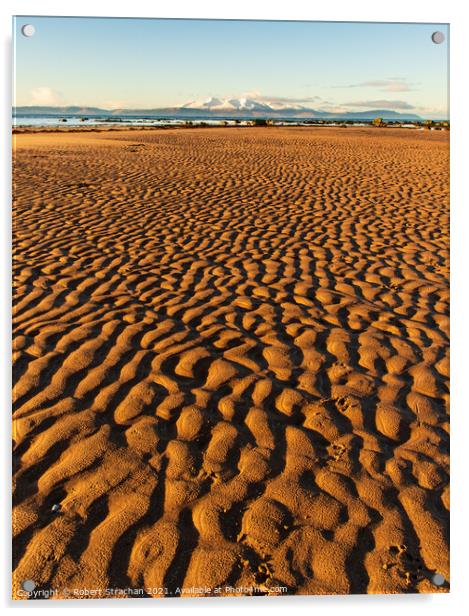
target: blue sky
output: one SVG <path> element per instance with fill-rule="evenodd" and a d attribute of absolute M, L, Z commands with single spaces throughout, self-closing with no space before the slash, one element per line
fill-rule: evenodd
<path fill-rule="evenodd" d="M 179 20 L 88 18 L 18 17 L 14 21 L 15 71 L 15 105 L 85 105 L 109 108 L 153 108 L 180 105 L 192 100 L 203 100 L 214 96 L 222 98 L 247 96 L 253 98 L 287 103 L 291 100 L 315 109 L 348 111 L 381 108 L 412 112 L 430 118 L 447 118 L 448 75 L 447 68 L 449 31 L 446 25 L 416 24 Z M 436 29 L 445 33 L 446 41 L 440 45 L 432 44 L 431 35 Z M 37 31 L 31 39 L 21 35 L 21 26 L 32 23 Z"/>

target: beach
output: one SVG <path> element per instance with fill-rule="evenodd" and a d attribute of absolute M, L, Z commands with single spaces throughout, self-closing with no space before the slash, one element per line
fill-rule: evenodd
<path fill-rule="evenodd" d="M 386 128 L 214 127 L 191 129 L 28 132 L 14 134 L 13 303 L 14 390 L 13 597 L 19 599 L 24 579 L 56 598 L 445 592 L 449 590 L 449 132 Z M 431 582 L 437 572 L 445 578 L 440 587 Z"/>

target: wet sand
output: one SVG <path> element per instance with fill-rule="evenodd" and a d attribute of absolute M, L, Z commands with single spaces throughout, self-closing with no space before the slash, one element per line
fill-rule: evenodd
<path fill-rule="evenodd" d="M 447 592 L 430 581 L 436 571 L 449 580 L 449 318 L 449 133 L 395 129 L 272 128 L 268 127 L 18 134 L 14 134 L 14 597 L 25 580 L 33 580 L 39 590 L 87 589 L 143 589 L 144 596 L 212 594 L 202 587 L 221 588 L 219 594 L 291 594 Z"/>

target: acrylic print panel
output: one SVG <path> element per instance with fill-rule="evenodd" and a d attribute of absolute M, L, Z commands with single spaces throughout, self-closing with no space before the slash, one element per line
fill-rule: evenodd
<path fill-rule="evenodd" d="M 443 24 L 408 24 L 17 17 L 14 21 L 14 424 L 13 595 L 16 599 L 448 592 L 449 586 L 449 436 L 449 204 L 448 27 Z"/>

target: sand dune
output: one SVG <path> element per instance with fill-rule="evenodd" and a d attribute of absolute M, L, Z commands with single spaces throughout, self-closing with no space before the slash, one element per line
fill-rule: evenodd
<path fill-rule="evenodd" d="M 449 580 L 448 534 L 449 362 L 449 254 L 448 135 L 443 133 L 390 129 L 218 128 L 214 129 L 14 135 L 14 597 L 26 579 L 63 597 L 68 589 L 143 588 L 145 597 L 177 594 L 209 595 L 202 587 L 221 587 L 220 594 L 237 594 L 236 588 L 258 587 L 260 593 L 338 593 L 447 592 L 430 581 L 436 571 Z"/>

